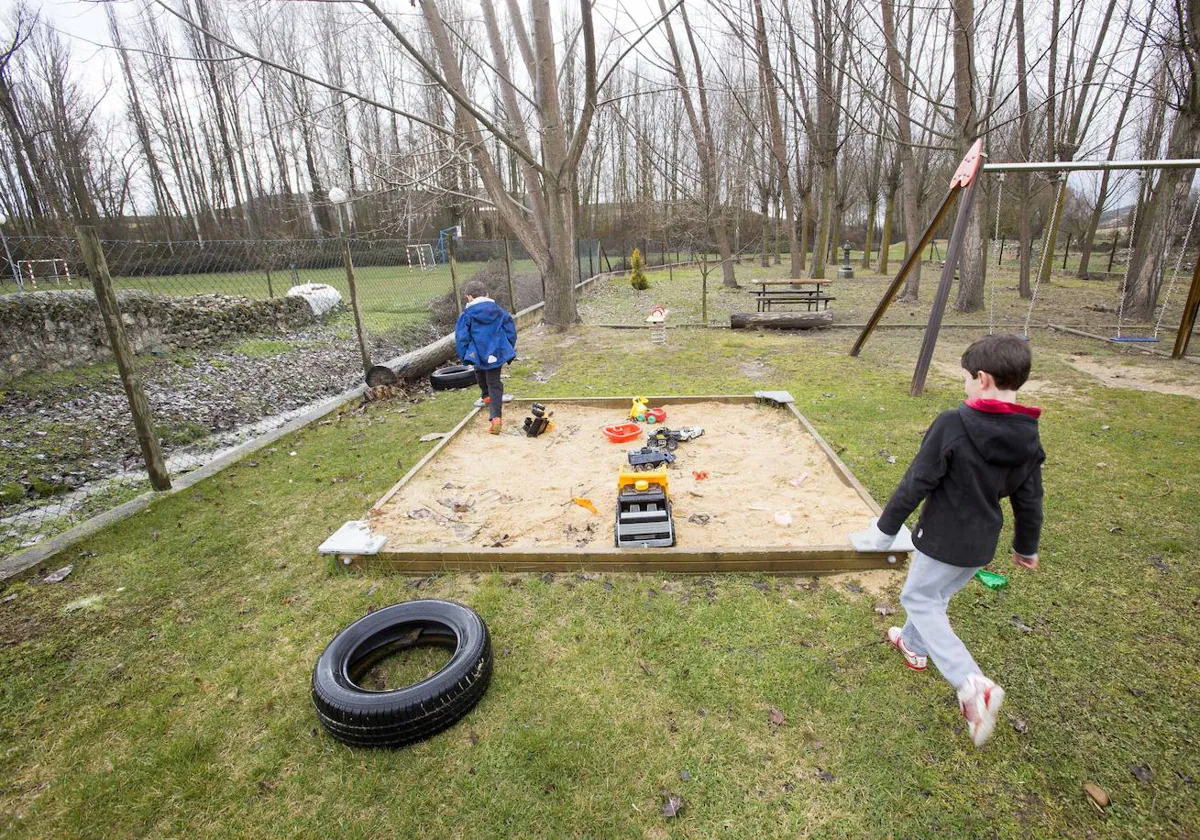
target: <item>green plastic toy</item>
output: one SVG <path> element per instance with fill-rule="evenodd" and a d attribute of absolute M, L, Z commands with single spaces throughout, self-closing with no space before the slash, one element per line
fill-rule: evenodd
<path fill-rule="evenodd" d="M 999 590 L 1005 588 L 1008 584 L 1008 579 L 1004 576 L 981 568 L 976 572 L 974 577 L 982 584 L 986 587 L 993 590 Z"/>

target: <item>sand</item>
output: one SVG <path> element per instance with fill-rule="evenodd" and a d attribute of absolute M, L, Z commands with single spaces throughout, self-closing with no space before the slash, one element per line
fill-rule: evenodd
<path fill-rule="evenodd" d="M 612 444 L 600 432 L 602 426 L 623 422 L 622 411 L 551 401 L 557 427 L 549 433 L 530 440 L 520 430 L 525 406 L 508 406 L 505 431 L 497 437 L 486 433 L 486 412 L 481 412 L 412 480 L 373 515 L 373 531 L 388 536 L 391 547 L 418 545 L 612 549 L 617 475 L 629 449 L 644 445 L 645 435 L 628 444 Z M 854 489 L 843 482 L 820 448 L 789 411 L 773 406 L 703 403 L 668 407 L 667 428 L 700 425 L 706 430 L 702 438 L 678 444 L 676 463 L 668 469 L 678 548 L 766 547 L 848 545 L 847 533 L 865 527 L 873 514 Z M 790 527 L 775 524 L 776 512 L 787 511 L 793 519 Z M 573 503 L 574 496 L 590 499 L 598 514 Z M 708 471 L 707 479 L 697 479 L 692 471 Z"/>

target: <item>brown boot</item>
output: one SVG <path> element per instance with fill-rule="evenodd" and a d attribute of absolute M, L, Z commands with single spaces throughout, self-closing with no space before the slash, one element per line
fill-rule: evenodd
<path fill-rule="evenodd" d="M 490 422 L 489 433 L 495 435 L 501 434 L 503 422 L 501 417 L 491 418 Z"/>

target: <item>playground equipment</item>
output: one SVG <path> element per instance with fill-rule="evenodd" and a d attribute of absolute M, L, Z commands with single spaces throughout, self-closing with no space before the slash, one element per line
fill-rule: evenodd
<path fill-rule="evenodd" d="M 436 263 L 432 246 L 433 245 L 427 244 L 409 245 L 406 246 L 407 256 L 410 272 L 414 270 L 414 255 L 416 258 L 417 268 L 422 271 L 432 270 Z"/>
<path fill-rule="evenodd" d="M 1060 183 L 1054 206 L 1056 215 L 1066 182 L 1065 173 L 1073 171 L 1131 169 L 1142 170 L 1177 168 L 1200 169 L 1200 159 L 1113 161 L 1065 161 L 983 164 L 982 138 L 972 145 L 951 180 L 949 191 L 924 232 L 920 242 L 911 252 L 885 293 L 850 351 L 850 356 L 858 356 L 866 341 L 878 325 L 912 269 L 955 203 L 962 200 L 948 246 L 944 265 L 910 387 L 910 395 L 917 396 L 922 393 L 956 269 L 962 253 L 965 231 L 978 184 L 980 171 L 1007 172 L 1049 171 L 1058 174 Z M 1200 307 L 1200 259 L 1197 259 L 1190 291 L 1184 310 L 1172 357 L 1179 358 L 1185 355 Z M 1126 340 L 1120 334 L 1128 275 L 1128 267 L 1122 283 L 1122 302 L 1117 336 L 1109 341 Z M 1023 331 L 1026 337 L 1037 293 L 1035 284 Z M 1131 224 L 1131 242 L 1137 219 L 1135 214 Z M 1044 252 L 1042 257 L 1044 266 L 1049 255 Z"/>
<path fill-rule="evenodd" d="M 65 283 L 70 286 L 73 282 L 67 261 L 61 258 L 52 258 L 50 259 L 22 260 L 18 263 L 20 279 L 30 284 L 32 288 L 37 289 L 37 282 L 40 278 L 44 283 L 51 282 L 56 284 Z"/>
<path fill-rule="evenodd" d="M 650 337 L 650 343 L 657 345 L 662 345 L 666 343 L 665 321 L 668 311 L 664 305 L 656 305 L 651 309 L 649 314 L 645 321 L 649 325 Z"/>
<path fill-rule="evenodd" d="M 462 230 L 461 225 L 457 225 L 439 231 L 438 249 L 441 256 L 441 263 L 444 265 L 449 262 L 447 245 L 462 240 Z"/>

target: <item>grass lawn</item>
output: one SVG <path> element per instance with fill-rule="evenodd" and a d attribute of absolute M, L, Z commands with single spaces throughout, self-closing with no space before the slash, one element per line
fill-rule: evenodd
<path fill-rule="evenodd" d="M 741 837 L 1185 837 L 1200 834 L 1200 558 L 1197 403 L 1193 397 L 1106 387 L 1071 361 L 1085 358 L 1132 378 L 1198 379 L 1195 367 L 1115 354 L 1108 346 L 1037 334 L 1034 401 L 1045 408 L 1047 515 L 1040 573 L 1020 575 L 999 595 L 972 584 L 951 608 L 955 624 L 982 664 L 1010 693 L 997 735 L 984 751 L 970 746 L 950 691 L 935 673 L 910 673 L 877 639 L 890 622 L 875 605 L 895 604 L 902 575 L 886 572 L 819 580 L 742 576 L 456 574 L 427 578 L 347 575 L 315 554 L 315 546 L 345 520 L 357 517 L 430 447 L 419 436 L 448 429 L 468 410 L 474 392 L 446 392 L 419 402 L 370 404 L 309 428 L 72 549 L 48 566 L 76 565 L 63 585 L 11 585 L 0 597 L 0 826 L 9 836 L 368 837 L 636 836 Z M 881 332 L 857 360 L 845 356 L 850 334 L 764 335 L 699 330 L 670 332 L 666 347 L 652 348 L 642 333 L 582 328 L 560 335 L 537 331 L 525 336 L 509 388 L 526 397 L 647 393 L 739 393 L 784 387 L 879 500 L 892 491 L 933 415 L 962 398 L 954 362 L 975 331 L 947 332 L 925 397 L 905 397 L 920 332 Z M 497 665 L 490 691 L 465 721 L 432 740 L 397 752 L 352 750 L 321 732 L 308 699 L 310 668 L 335 632 L 370 609 L 416 597 L 452 598 L 478 609 L 491 629 Z M 1087 804 L 1081 786 L 1091 779 L 1110 793 L 1113 804 L 1102 817 Z M 686 802 L 678 818 L 661 815 L 663 791 Z M 437 667 L 437 659 L 416 659 L 404 674 Z"/>
<path fill-rule="evenodd" d="M 639 292 L 631 289 L 626 276 L 603 281 L 580 304 L 584 321 L 593 324 L 642 324 L 651 305 L 664 302 L 671 309 L 667 324 L 703 324 L 704 280 L 698 267 L 666 271 L 656 269 L 648 273 L 650 290 Z M 1059 271 L 1056 266 L 1049 283 L 1040 285 L 1030 321 L 1031 328 L 1051 323 L 1077 326 L 1106 335 L 1114 335 L 1120 300 L 1121 277 L 1084 280 L 1069 272 Z M 856 277 L 848 280 L 836 279 L 836 265 L 827 266 L 828 292 L 837 298 L 829 305 L 837 323 L 862 324 L 869 318 L 903 261 L 903 246 L 894 246 L 888 275 L 861 269 L 858 256 L 852 256 Z M 989 266 L 989 283 L 994 284 L 994 313 L 989 314 L 988 301 L 992 301 L 992 287 L 985 288 L 985 308 L 969 313 L 954 311 L 958 285 L 953 286 L 944 319 L 945 324 L 988 324 L 991 317 L 997 326 L 1020 332 L 1029 314 L 1030 302 L 1019 297 L 1016 260 L 1006 260 L 1002 267 Z M 723 289 L 719 265 L 714 263 L 707 279 L 707 323 L 728 326 L 730 312 L 754 312 L 755 304 L 748 292 L 756 279 L 786 279 L 790 264 L 785 253 L 782 265 L 763 268 L 757 259 L 748 258 L 734 268 L 741 289 Z M 924 263 L 922 271 L 920 300 L 915 304 L 891 303 L 882 323 L 925 325 L 941 272 L 940 264 Z M 1164 315 L 1160 343 L 1169 345 L 1179 324 L 1191 276 L 1180 276 Z M 1123 324 L 1130 335 L 1147 335 L 1152 325 L 1125 318 Z M 801 308 L 793 304 L 785 310 Z"/>

